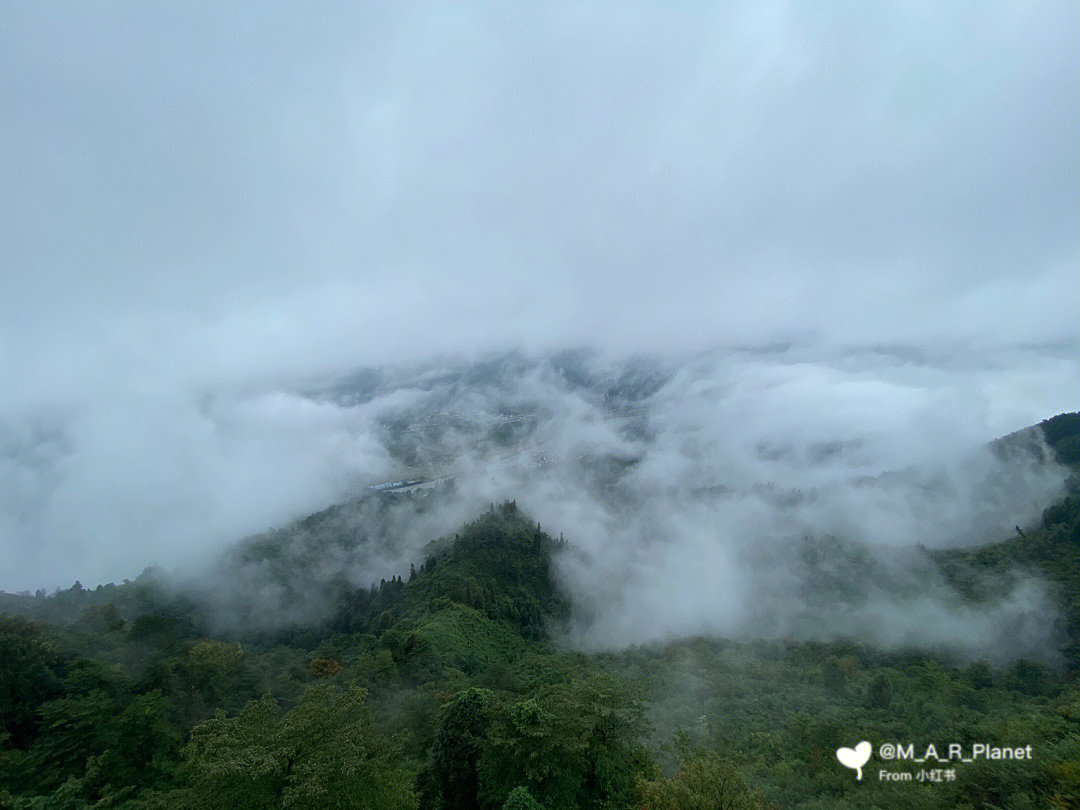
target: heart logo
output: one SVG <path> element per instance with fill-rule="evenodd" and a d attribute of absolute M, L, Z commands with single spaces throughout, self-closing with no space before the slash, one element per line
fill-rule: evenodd
<path fill-rule="evenodd" d="M 868 762 L 871 756 L 872 750 L 871 742 L 865 740 L 858 743 L 854 748 L 842 747 L 838 748 L 835 755 L 841 764 L 857 772 L 857 780 L 862 781 L 862 766 Z"/>

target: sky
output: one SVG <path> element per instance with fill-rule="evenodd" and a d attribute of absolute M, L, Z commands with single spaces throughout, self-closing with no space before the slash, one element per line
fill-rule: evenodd
<path fill-rule="evenodd" d="M 982 441 L 1080 405 L 1080 147 L 1079 7 L 1073 3 L 425 4 L 413 6 L 4 2 L 0 19 L 0 564 L 0 588 L 12 590 L 133 577 L 147 563 L 213 547 L 332 502 L 350 483 L 388 471 L 386 455 L 367 429 L 374 417 L 295 395 L 305 384 L 358 368 L 519 349 L 533 354 L 586 345 L 610 356 L 793 347 L 783 384 L 798 405 L 831 406 L 853 394 L 874 400 L 857 418 L 897 424 L 916 411 L 942 435 L 958 424 Z"/>

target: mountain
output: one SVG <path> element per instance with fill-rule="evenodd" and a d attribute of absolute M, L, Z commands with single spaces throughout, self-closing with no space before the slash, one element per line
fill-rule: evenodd
<path fill-rule="evenodd" d="M 573 542 L 550 536 L 512 500 L 492 505 L 453 532 L 405 538 L 430 526 L 439 494 L 370 493 L 238 544 L 221 557 L 218 570 L 180 585 L 153 571 L 122 584 L 0 598 L 0 739 L 0 808 L 355 806 L 397 808 L 660 808 L 699 806 L 814 808 L 1080 806 L 1080 620 L 1080 496 L 1073 476 L 1064 498 L 1047 509 L 1038 525 L 976 549 L 910 550 L 955 588 L 957 604 L 989 605 L 1025 576 L 1045 579 L 1065 620 L 1063 658 L 1057 665 L 1028 658 L 985 660 L 925 647 L 880 648 L 858 640 L 678 638 L 615 652 L 587 653 L 570 647 L 565 630 L 583 616 L 557 573 L 578 554 Z M 948 763 L 953 779 L 907 787 L 868 777 L 861 782 L 834 760 L 833 750 L 863 740 L 1034 748 L 1031 761 Z M 807 603 L 847 610 L 887 587 L 904 594 L 929 580 L 895 578 L 898 562 L 875 557 L 842 537 L 804 538 L 798 551 Z M 1058 461 L 1074 467 L 1080 415 L 1064 414 L 1002 441 L 1004 452 L 1039 435 Z M 919 773 L 914 763 L 874 760 L 869 772 Z M 681 594 L 657 609 L 679 610 Z M 229 588 L 256 593 L 230 598 Z M 357 580 L 381 568 L 377 581 Z"/>
<path fill-rule="evenodd" d="M 1073 669 L 1080 670 L 1080 413 L 1069 413 L 1056 416 L 1028 429 L 1001 439 L 995 446 L 1000 449 L 1025 441 L 1033 435 L 1042 437 L 1056 461 L 1070 468 L 1065 497 L 1045 510 L 1038 525 L 1024 530 L 1018 527 L 1015 535 L 1007 539 L 970 549 L 933 552 L 933 557 L 953 584 L 969 597 L 979 600 L 992 599 L 995 594 L 1012 586 L 1018 577 L 1033 572 L 1053 584 L 1055 601 L 1065 615 L 1067 643 L 1062 651 Z"/>

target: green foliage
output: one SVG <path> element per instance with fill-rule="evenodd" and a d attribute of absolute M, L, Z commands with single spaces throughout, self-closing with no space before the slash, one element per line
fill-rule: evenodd
<path fill-rule="evenodd" d="M 20 618 L 0 616 L 0 730 L 0 734 L 7 734 L 15 747 L 24 747 L 35 737 L 40 724 L 38 715 L 39 707 L 48 699 L 61 693 L 61 681 L 69 665 L 43 635 L 40 626 Z"/>
<path fill-rule="evenodd" d="M 524 786 L 519 786 L 510 793 L 506 801 L 502 806 L 502 810 L 543 810 L 542 806 Z"/>
<path fill-rule="evenodd" d="M 636 743 L 647 728 L 639 696 L 628 686 L 608 676 L 595 675 L 587 679 L 543 687 L 536 696 L 506 706 L 496 715 L 481 761 L 483 791 L 489 803 L 498 807 L 516 786 L 524 786 L 550 810 L 569 810 L 577 807 L 600 808 L 624 807 L 634 795 L 636 772 L 646 757 Z"/>
<path fill-rule="evenodd" d="M 77 586 L 48 597 L 0 595 L 0 608 L 34 618 L 0 618 L 0 808 L 175 808 L 344 807 L 446 809 L 695 808 L 1080 807 L 1080 695 L 1073 670 L 1020 661 L 1004 667 L 905 650 L 885 653 L 854 644 L 741 643 L 696 639 L 608 654 L 571 653 L 548 640 L 570 609 L 550 578 L 551 560 L 561 547 L 509 501 L 435 545 L 407 579 L 394 574 L 377 587 L 352 592 L 334 619 L 270 636 L 208 638 L 197 607 L 160 590 L 149 579 L 91 590 Z M 1075 652 L 1080 620 L 1080 497 L 1075 493 L 1046 511 L 1043 525 L 999 544 L 933 555 L 951 582 L 971 600 L 994 599 L 1023 571 L 1042 572 L 1069 619 L 1064 630 Z M 860 739 L 1033 744 L 1038 758 L 1029 768 L 991 764 L 959 771 L 956 783 L 911 791 L 854 777 L 835 762 L 834 749 Z M 298 551 L 284 541 L 302 534 L 315 551 L 355 543 L 347 510 L 330 511 L 247 545 L 243 553 L 286 577 Z M 856 599 L 869 585 L 849 580 L 873 574 L 874 559 L 853 557 L 837 540 L 799 549 L 820 570 L 823 598 Z M 1060 455 L 1075 432 L 1069 420 L 1055 422 L 1047 439 Z M 852 563 L 846 582 L 829 554 Z"/>
<path fill-rule="evenodd" d="M 1052 592 L 1064 615 L 1062 631 L 1062 651 L 1073 670 L 1080 671 L 1080 495 L 1073 494 L 1045 509 L 1041 526 L 1033 528 L 1022 537 L 1016 536 L 1004 541 L 964 551 L 938 551 L 931 554 L 946 576 L 960 592 L 975 600 L 990 600 L 1009 590 L 1015 583 L 1021 572 L 1035 572 L 1052 585 Z"/>
<path fill-rule="evenodd" d="M 356 592 L 334 622 L 334 628 L 351 633 L 381 631 L 398 620 L 438 611 L 441 606 L 454 603 L 476 610 L 496 621 L 505 622 L 526 638 L 536 640 L 545 637 L 547 622 L 567 616 L 568 604 L 555 587 L 550 575 L 551 557 L 561 545 L 542 532 L 520 513 L 511 501 L 467 526 L 451 540 L 447 539 L 436 545 L 431 555 L 407 582 L 399 578 L 384 581 L 377 587 Z"/>
<path fill-rule="evenodd" d="M 86 789 L 92 792 L 107 785 L 150 785 L 161 775 L 158 769 L 177 745 L 178 739 L 169 722 L 169 705 L 165 697 L 158 691 L 137 695 L 126 694 L 123 682 L 114 678 L 101 678 L 89 688 L 91 678 L 78 685 L 69 680 L 70 692 L 42 706 L 43 731 L 31 752 L 41 784 L 56 786 L 69 777 L 82 777 Z"/>
<path fill-rule="evenodd" d="M 445 810 L 473 810 L 480 805 L 480 772 L 479 767 L 482 743 L 486 738 L 493 710 L 493 696 L 490 691 L 473 687 L 461 692 L 441 707 L 432 748 L 428 777 L 430 784 L 431 806 Z"/>
<path fill-rule="evenodd" d="M 251 702 L 235 717 L 216 716 L 196 726 L 185 755 L 190 767 L 190 789 L 179 792 L 177 805 L 204 808 L 292 808 L 353 807 L 371 810 L 402 810 L 416 807 L 411 775 L 401 762 L 401 743 L 386 738 L 375 729 L 362 690 L 352 690 L 340 695 L 328 686 L 313 687 L 298 705 L 286 713 L 270 695 Z"/>
<path fill-rule="evenodd" d="M 473 676 L 494 662 L 511 660 L 525 648 L 525 641 L 508 626 L 491 619 L 479 611 L 456 604 L 452 604 L 417 622 L 401 647 L 403 657 L 408 657 L 414 670 L 423 667 L 425 672 L 430 674 L 442 667 L 451 666 Z"/>
<path fill-rule="evenodd" d="M 886 709 L 891 705 L 893 698 L 893 688 L 892 681 L 886 673 L 878 673 L 870 683 L 867 694 L 867 707 L 874 709 Z"/>
<path fill-rule="evenodd" d="M 1080 463 L 1080 413 L 1066 413 L 1057 416 L 1039 423 L 1048 444 L 1052 447 L 1059 462 L 1065 464 L 1075 464 Z"/>
<path fill-rule="evenodd" d="M 657 778 L 643 781 L 641 786 L 642 798 L 642 810 L 756 810 L 763 807 L 762 798 L 749 790 L 737 772 L 717 754 L 709 753 L 691 759 L 680 766 L 678 771 L 671 779 Z"/>

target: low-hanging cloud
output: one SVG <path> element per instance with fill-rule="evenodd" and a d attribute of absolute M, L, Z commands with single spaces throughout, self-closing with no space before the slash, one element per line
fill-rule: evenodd
<path fill-rule="evenodd" d="M 1000 472 L 975 449 L 988 440 L 1078 405 L 1080 333 L 1071 303 L 1080 297 L 1080 168 L 1076 5 L 1064 3 L 826 11 L 780 3 L 692 7 L 417 5 L 406 10 L 274 9 L 257 15 L 209 4 L 170 9 L 133 6 L 80 15 L 45 3 L 12 8 L 0 33 L 0 177 L 0 556 L 0 588 L 21 589 L 124 579 L 152 563 L 196 568 L 234 539 L 285 524 L 400 471 L 385 425 L 402 414 L 529 405 L 538 413 L 533 443 L 560 463 L 520 470 L 462 426 L 450 427 L 413 462 L 456 469 L 468 504 L 514 496 L 624 579 L 636 570 L 683 571 L 679 548 L 714 548 L 716 568 L 741 571 L 745 539 L 837 536 L 859 543 L 966 543 L 1036 514 L 1057 480 L 1044 470 Z M 597 351 L 584 370 L 618 378 L 629 355 L 653 357 L 659 376 L 633 414 L 617 413 L 566 381 L 567 362 L 507 369 L 502 386 L 439 382 L 450 371 L 514 349 L 534 360 L 578 345 Z M 373 396 L 348 402 L 317 393 L 359 368 L 379 370 Z M 691 632 L 703 622 L 670 614 L 655 632 Z M 590 481 L 601 475 L 618 481 L 600 492 Z"/>
<path fill-rule="evenodd" d="M 1013 370 L 1009 365 L 961 372 L 904 360 L 884 374 L 882 363 L 850 351 L 811 361 L 805 349 L 793 347 L 620 360 L 585 351 L 537 357 L 518 353 L 471 362 L 374 369 L 298 389 L 235 389 L 204 396 L 163 426 L 146 426 L 136 441 L 111 447 L 116 427 L 89 421 L 77 440 L 45 434 L 23 465 L 39 506 L 17 514 L 22 530 L 46 533 L 63 517 L 114 537 L 96 542 L 141 564 L 158 563 L 200 597 L 213 628 L 256 631 L 328 618 L 342 589 L 366 586 L 423 560 L 426 544 L 500 499 L 511 498 L 572 542 L 556 573 L 578 608 L 567 636 L 574 645 L 607 648 L 691 635 L 781 638 L 851 638 L 885 645 L 947 646 L 971 655 L 1048 655 L 1056 640 L 1053 601 L 1039 579 L 1022 576 L 989 605 L 973 606 L 955 591 L 920 548 L 960 547 L 1008 538 L 1014 525 L 1031 526 L 1062 492 L 1065 476 L 1033 432 L 990 447 L 991 425 L 1003 418 L 986 398 L 966 394 Z M 168 456 L 120 493 L 106 487 L 123 476 L 96 477 L 81 465 L 102 458 L 123 466 L 154 440 Z M 389 502 L 366 487 L 373 481 L 452 478 L 454 493 Z M 341 500 L 349 501 L 320 523 L 254 538 L 222 557 L 230 541 Z M 71 568 L 93 569 L 71 543 L 57 550 Z M 103 511 L 143 497 L 156 507 L 132 513 Z M 98 571 L 115 570 L 119 559 L 97 557 Z M 262 542 L 281 546 L 269 556 L 256 552 Z M 1025 638 L 1023 650 L 1002 641 Z"/>
<path fill-rule="evenodd" d="M 949 401 L 908 374 L 903 384 L 840 368 L 851 361 L 809 363 L 788 351 L 765 354 L 711 353 L 670 368 L 666 382 L 623 415 L 556 405 L 562 418 L 540 441 L 564 461 L 539 473 L 525 469 L 487 489 L 493 495 L 521 491 L 521 501 L 572 540 L 572 550 L 559 560 L 559 576 L 579 606 L 569 639 L 589 647 L 611 648 L 695 635 L 778 638 L 855 639 L 888 646 L 945 646 L 967 655 L 1053 657 L 1059 631 L 1053 600 L 1045 584 L 1029 576 L 997 589 L 998 598 L 976 608 L 951 587 L 923 550 L 987 543 L 1011 537 L 1015 525 L 1037 525 L 1043 509 L 1062 494 L 1066 471 L 1051 462 L 1038 433 L 1025 433 L 993 448 L 976 438 L 983 415 L 967 401 Z M 608 467 L 591 463 L 600 457 L 614 460 Z M 560 399 L 580 399 L 564 389 Z"/>
<path fill-rule="evenodd" d="M 328 617 L 340 590 L 403 574 L 424 558 L 426 541 L 451 531 L 493 502 L 510 497 L 571 544 L 557 559 L 556 576 L 575 604 L 574 619 L 564 630 L 568 642 L 590 648 L 611 648 L 697 635 L 749 638 L 852 639 L 886 647 L 923 646 L 1004 661 L 1022 655 L 1052 659 L 1060 630 L 1054 600 L 1045 582 L 1025 571 L 994 585 L 995 598 L 976 606 L 948 582 L 926 551 L 983 544 L 1012 536 L 1016 525 L 1032 527 L 1063 490 L 1066 471 L 1054 463 L 1035 430 L 990 446 L 978 436 L 986 414 L 957 399 L 953 406 L 925 380 L 885 381 L 851 369 L 851 357 L 811 364 L 796 351 L 707 353 L 690 358 L 615 362 L 585 352 L 538 359 L 518 354 L 400 376 L 363 374 L 310 395 L 346 410 L 386 407 L 373 433 L 398 465 L 395 478 L 452 477 L 454 494 L 389 498 L 368 493 L 324 519 L 268 538 L 283 545 L 284 557 L 225 562 L 224 582 L 199 574 L 219 624 L 248 630 Z M 405 402 L 381 392 L 383 388 L 410 392 Z"/>

